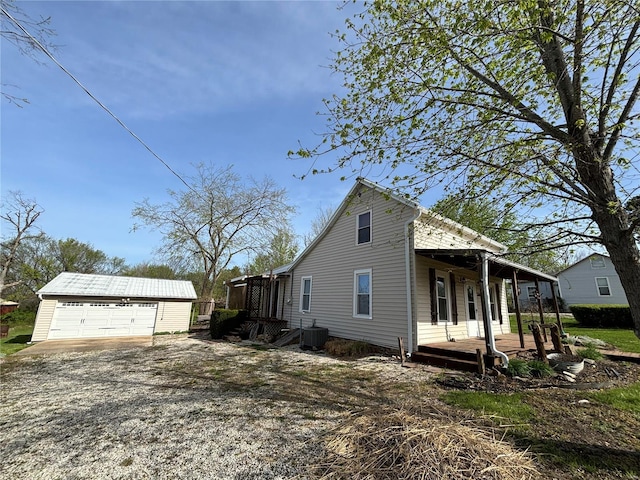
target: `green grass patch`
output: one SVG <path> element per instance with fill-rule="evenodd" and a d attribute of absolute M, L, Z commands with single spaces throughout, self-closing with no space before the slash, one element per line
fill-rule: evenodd
<path fill-rule="evenodd" d="M 451 391 L 444 394 L 440 399 L 450 405 L 472 410 L 487 415 L 497 416 L 502 419 L 506 419 L 511 423 L 520 424 L 527 423 L 533 418 L 534 414 L 533 409 L 528 405 L 524 403 L 521 394 L 497 394 L 482 392 Z"/>
<path fill-rule="evenodd" d="M 601 340 L 624 352 L 636 353 L 640 353 L 640 339 L 634 335 L 633 330 L 627 329 L 621 329 L 589 328 L 580 326 L 574 318 L 570 317 L 562 317 L 562 321 L 565 333 L 575 336 L 586 336 Z M 525 334 L 531 334 L 527 327 L 531 320 L 531 314 L 522 314 L 523 330 Z M 512 332 L 518 333 L 517 323 L 515 314 L 510 314 L 509 317 Z M 545 314 L 545 323 L 555 323 L 556 319 L 555 314 Z M 533 314 L 533 321 L 539 322 L 539 315 Z"/>
<path fill-rule="evenodd" d="M 31 341 L 34 325 L 24 324 L 19 324 L 10 327 L 7 337 L 2 338 L 0 341 L 0 352 L 5 355 L 10 355 L 18 351 L 28 347 L 27 342 Z"/>
<path fill-rule="evenodd" d="M 608 405 L 619 410 L 627 411 L 640 416 L 640 383 L 636 383 L 629 386 L 610 389 L 591 393 L 589 396 L 592 400 Z"/>

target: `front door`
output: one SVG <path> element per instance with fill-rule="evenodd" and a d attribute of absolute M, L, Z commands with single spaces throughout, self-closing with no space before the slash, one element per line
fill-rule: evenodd
<path fill-rule="evenodd" d="M 484 338 L 483 329 L 480 320 L 480 316 L 477 307 L 476 289 L 474 283 L 465 283 L 465 294 L 467 309 L 467 320 L 468 334 L 470 338 Z"/>

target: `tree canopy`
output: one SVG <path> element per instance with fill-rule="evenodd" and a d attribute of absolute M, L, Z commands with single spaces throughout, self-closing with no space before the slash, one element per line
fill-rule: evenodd
<path fill-rule="evenodd" d="M 164 237 L 159 253 L 175 268 L 182 271 L 203 271 L 200 294 L 202 300 L 212 299 L 214 287 L 221 272 L 228 267 L 232 260 L 242 254 L 248 255 L 265 250 L 273 236 L 294 210 L 288 203 L 286 190 L 277 186 L 270 177 L 259 181 L 249 178 L 243 181 L 230 166 L 220 168 L 213 165 L 200 164 L 195 166 L 195 173 L 187 179 L 194 191 L 169 191 L 170 200 L 162 204 L 153 204 L 147 199 L 135 204 L 132 214 L 141 224 L 160 231 Z"/>
<path fill-rule="evenodd" d="M 521 228 L 538 241 L 533 247 L 601 244 L 608 252 L 626 291 L 637 332 L 640 336 L 640 254 L 634 233 L 640 223 L 638 194 L 640 171 L 637 99 L 640 92 L 640 10 L 636 0 L 502 0 L 376 0 L 365 4 L 363 12 L 347 21 L 347 31 L 335 33 L 343 48 L 337 52 L 331 68 L 344 77 L 345 93 L 325 100 L 327 129 L 319 146 L 290 153 L 305 158 L 315 158 L 310 174 L 340 170 L 343 178 L 352 175 L 375 175 L 409 197 L 416 197 L 437 185 L 447 193 L 505 200 L 530 219 Z M 328 153 L 338 160 L 323 167 L 319 158 Z"/>

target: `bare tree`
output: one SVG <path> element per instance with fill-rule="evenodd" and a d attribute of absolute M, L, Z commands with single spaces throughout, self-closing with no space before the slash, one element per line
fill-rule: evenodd
<path fill-rule="evenodd" d="M 200 295 L 200 300 L 211 300 L 213 289 L 222 270 L 227 268 L 233 258 L 243 253 L 260 252 L 268 247 L 269 242 L 282 224 L 286 222 L 294 210 L 287 202 L 286 190 L 278 187 L 271 179 L 265 178 L 261 181 L 249 179 L 244 183 L 231 167 L 217 168 L 212 165 L 198 164 L 194 176 L 187 178 L 193 191 L 169 191 L 170 201 L 162 204 L 153 204 L 147 199 L 135 204 L 132 214 L 141 224 L 161 232 L 165 238 L 159 251 L 174 267 L 179 266 L 182 271 L 202 271 L 203 279 Z"/>
<path fill-rule="evenodd" d="M 22 193 L 18 191 L 11 191 L 3 202 L 0 218 L 6 223 L 8 230 L 2 229 L 6 233 L 2 243 L 2 248 L 0 266 L 0 296 L 5 289 L 20 284 L 20 279 L 5 285 L 9 270 L 13 265 L 18 250 L 22 242 L 32 237 L 29 233 L 36 228 L 33 226 L 43 211 L 34 199 L 25 198 Z"/>
<path fill-rule="evenodd" d="M 54 51 L 55 47 L 49 40 L 55 35 L 55 31 L 50 27 L 51 17 L 33 18 L 27 14 L 11 0 L 0 0 L 0 37 L 5 41 L 15 46 L 21 54 L 29 57 L 37 63 L 40 63 L 37 54 L 41 52 L 41 47 Z M 7 92 L 7 88 L 18 88 L 14 85 L 8 84 L 3 81 L 0 93 L 8 102 L 20 107 L 30 102 L 25 98 L 21 98 Z M 4 80 L 7 75 L 2 75 Z"/>
<path fill-rule="evenodd" d="M 317 212 L 316 217 L 312 220 L 309 231 L 303 235 L 303 241 L 305 248 L 311 244 L 315 239 L 324 229 L 328 224 L 332 217 L 335 212 L 335 207 L 330 206 L 326 207 L 320 207 Z"/>

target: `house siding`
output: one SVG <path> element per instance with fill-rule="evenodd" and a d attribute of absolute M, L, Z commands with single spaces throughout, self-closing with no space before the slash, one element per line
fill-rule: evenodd
<path fill-rule="evenodd" d="M 42 299 L 37 310 L 36 320 L 32 337 L 32 341 L 42 341 L 47 339 L 57 303 L 57 299 Z"/>
<path fill-rule="evenodd" d="M 593 255 L 578 262 L 557 275 L 559 283 L 560 295 L 567 305 L 584 304 L 628 304 L 627 298 L 619 278 L 611 261 L 608 257 L 599 255 Z M 595 277 L 605 277 L 608 279 L 611 296 L 600 296 L 596 284 Z M 591 256 L 596 256 L 604 260 L 605 268 L 592 268 L 590 260 Z"/>
<path fill-rule="evenodd" d="M 154 333 L 163 332 L 172 332 L 187 331 L 189 328 L 192 302 L 160 301 L 158 304 L 158 308 L 155 326 Z"/>
<path fill-rule="evenodd" d="M 417 344 L 424 344 L 469 338 L 468 325 L 468 313 L 464 288 L 460 278 L 476 283 L 480 280 L 478 273 L 474 271 L 455 268 L 455 294 L 458 316 L 457 324 L 451 322 L 432 325 L 429 277 L 428 272 L 430 268 L 434 268 L 438 271 L 447 272 L 453 270 L 451 265 L 416 255 L 415 259 L 416 269 L 416 294 Z M 501 325 L 497 317 L 492 323 L 494 334 L 510 333 L 505 283 L 503 279 L 490 277 L 489 282 L 493 285 L 498 285 L 500 289 L 500 308 L 502 315 L 503 322 Z M 479 286 L 476 285 L 476 303 L 477 317 L 482 324 L 482 311 Z"/>
<path fill-rule="evenodd" d="M 422 214 L 414 224 L 414 241 L 416 249 L 462 249 L 471 248 L 482 249 L 496 253 L 500 253 L 505 250 L 499 246 L 494 242 L 479 234 L 461 226 L 456 227 L 453 222 L 449 223 L 443 221 L 427 211 Z"/>
<path fill-rule="evenodd" d="M 397 337 L 407 337 L 407 292 L 405 266 L 405 242 L 404 223 L 415 216 L 415 210 L 372 189 L 361 186 L 358 192 L 343 209 L 330 229 L 296 266 L 292 280 L 291 307 L 288 311 L 292 327 L 298 327 L 301 319 L 303 326 L 310 326 L 314 320 L 317 326 L 328 328 L 331 336 L 363 341 L 387 347 L 397 347 Z M 372 319 L 353 317 L 354 271 L 371 269 Z M 358 215 L 367 211 L 372 211 L 371 230 L 371 243 L 356 245 L 356 228 Z M 300 313 L 300 293 L 302 277 L 312 277 L 311 305 L 309 313 Z"/>

